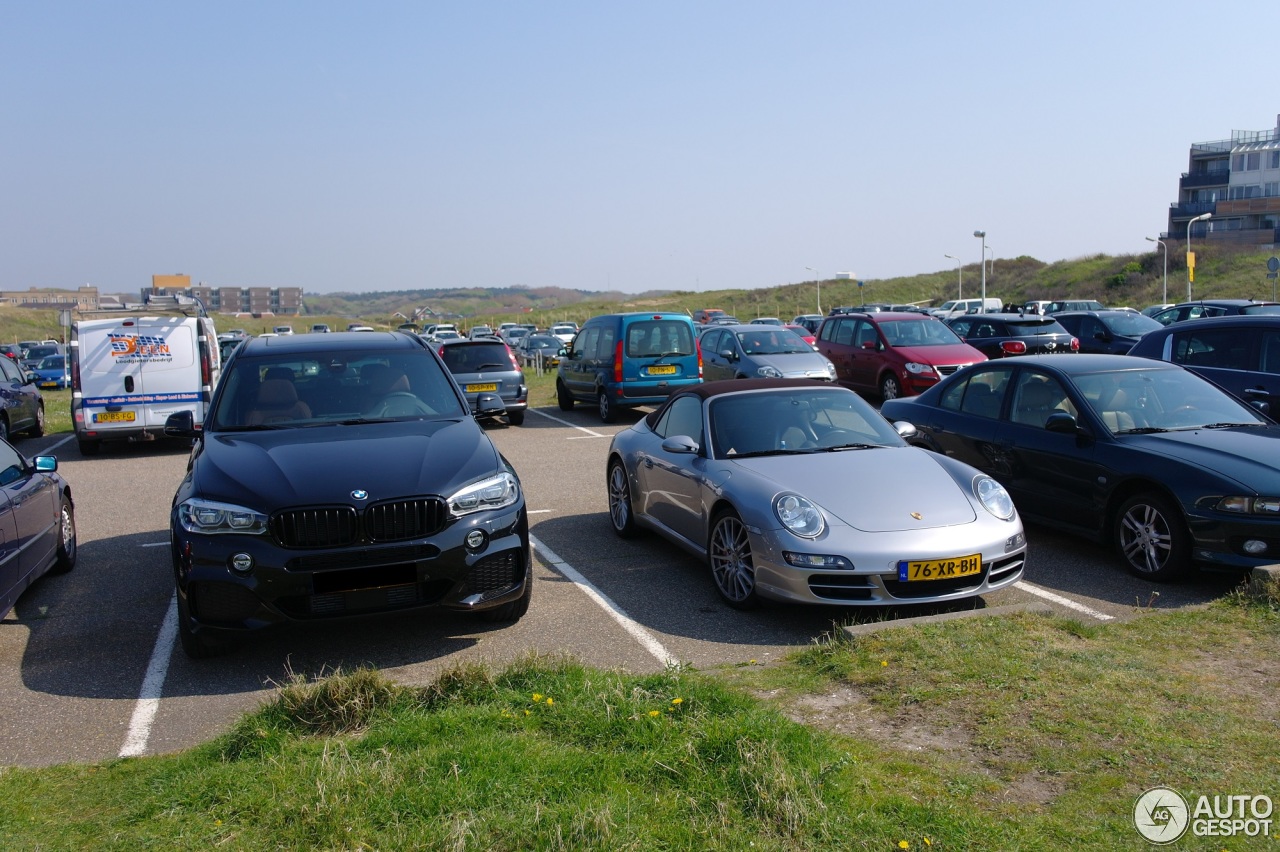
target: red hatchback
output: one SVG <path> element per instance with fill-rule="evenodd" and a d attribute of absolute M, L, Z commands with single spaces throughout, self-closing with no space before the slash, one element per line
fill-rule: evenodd
<path fill-rule="evenodd" d="M 939 320 L 916 313 L 877 312 L 844 314 L 826 317 L 817 334 L 817 350 L 835 364 L 839 383 L 859 392 L 879 393 L 883 399 L 916 395 L 938 383 L 943 377 L 971 364 L 988 360 L 981 352 L 965 343 L 951 328 Z"/>

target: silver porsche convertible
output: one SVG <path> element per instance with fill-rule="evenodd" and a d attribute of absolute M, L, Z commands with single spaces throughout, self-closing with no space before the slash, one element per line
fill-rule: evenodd
<path fill-rule="evenodd" d="M 647 528 L 706 560 L 718 592 L 729 605 L 745 610 L 763 599 L 833 605 L 875 605 L 940 602 L 979 595 L 1015 583 L 1023 573 L 1027 549 L 1022 523 L 1006 490 L 995 480 L 964 463 L 914 447 L 870 405 L 847 388 L 800 379 L 709 382 L 678 392 L 643 420 L 614 436 L 606 465 L 610 520 L 616 533 L 626 539 Z"/>

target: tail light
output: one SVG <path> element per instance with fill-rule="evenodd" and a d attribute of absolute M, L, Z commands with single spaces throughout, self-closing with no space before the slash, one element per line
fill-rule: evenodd
<path fill-rule="evenodd" d="M 520 365 L 514 353 L 508 344 L 506 347 L 508 357 L 514 369 L 518 371 L 521 369 Z"/>
<path fill-rule="evenodd" d="M 1001 351 L 1004 356 L 1009 356 L 1025 354 L 1027 350 L 1027 346 L 1023 341 L 1015 340 L 1001 342 Z"/>
<path fill-rule="evenodd" d="M 212 383 L 212 368 L 210 351 L 207 341 L 202 337 L 198 345 L 201 365 L 201 383 L 203 388 L 209 388 Z"/>
<path fill-rule="evenodd" d="M 703 378 L 703 360 L 702 356 L 700 338 L 696 338 L 695 342 L 698 370 L 698 377 L 701 381 Z"/>
<path fill-rule="evenodd" d="M 617 387 L 617 393 L 620 397 L 623 392 L 622 386 L 623 378 L 623 343 L 620 339 L 616 344 L 615 348 L 613 369 L 614 375 L 614 381 Z"/>
<path fill-rule="evenodd" d="M 1079 352 L 1079 342 L 1078 338 L 1073 337 L 1070 344 L 1070 349 L 1074 352 Z"/>

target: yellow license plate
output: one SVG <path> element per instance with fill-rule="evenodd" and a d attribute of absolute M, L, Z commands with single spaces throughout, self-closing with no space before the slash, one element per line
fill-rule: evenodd
<path fill-rule="evenodd" d="M 486 383 L 484 384 L 469 384 L 465 387 L 467 392 L 492 392 L 497 391 L 497 383 Z"/>
<path fill-rule="evenodd" d="M 672 375 L 678 371 L 674 365 L 655 365 L 647 368 L 647 375 Z"/>
<path fill-rule="evenodd" d="M 96 423 L 107 422 L 131 422 L 135 421 L 135 412 L 131 411 L 126 411 L 122 412 L 109 412 L 94 414 L 93 419 Z"/>
<path fill-rule="evenodd" d="M 898 580 L 903 581 L 926 581 L 951 579 L 979 574 L 982 570 L 980 554 L 952 558 L 918 561 L 906 561 L 898 563 Z"/>

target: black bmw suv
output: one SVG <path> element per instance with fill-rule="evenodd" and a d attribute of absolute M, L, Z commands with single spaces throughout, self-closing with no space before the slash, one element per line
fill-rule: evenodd
<path fill-rule="evenodd" d="M 528 520 L 520 480 L 483 430 L 437 354 L 416 336 L 395 332 L 346 332 L 251 339 L 243 344 L 222 375 L 201 430 L 195 429 L 191 411 L 169 417 L 165 435 L 195 439 L 188 467 L 171 507 L 171 538 L 181 645 L 190 657 L 208 657 L 233 640 L 268 626 L 421 608 L 470 610 L 496 621 L 518 620 L 528 609 L 532 590 Z"/>

